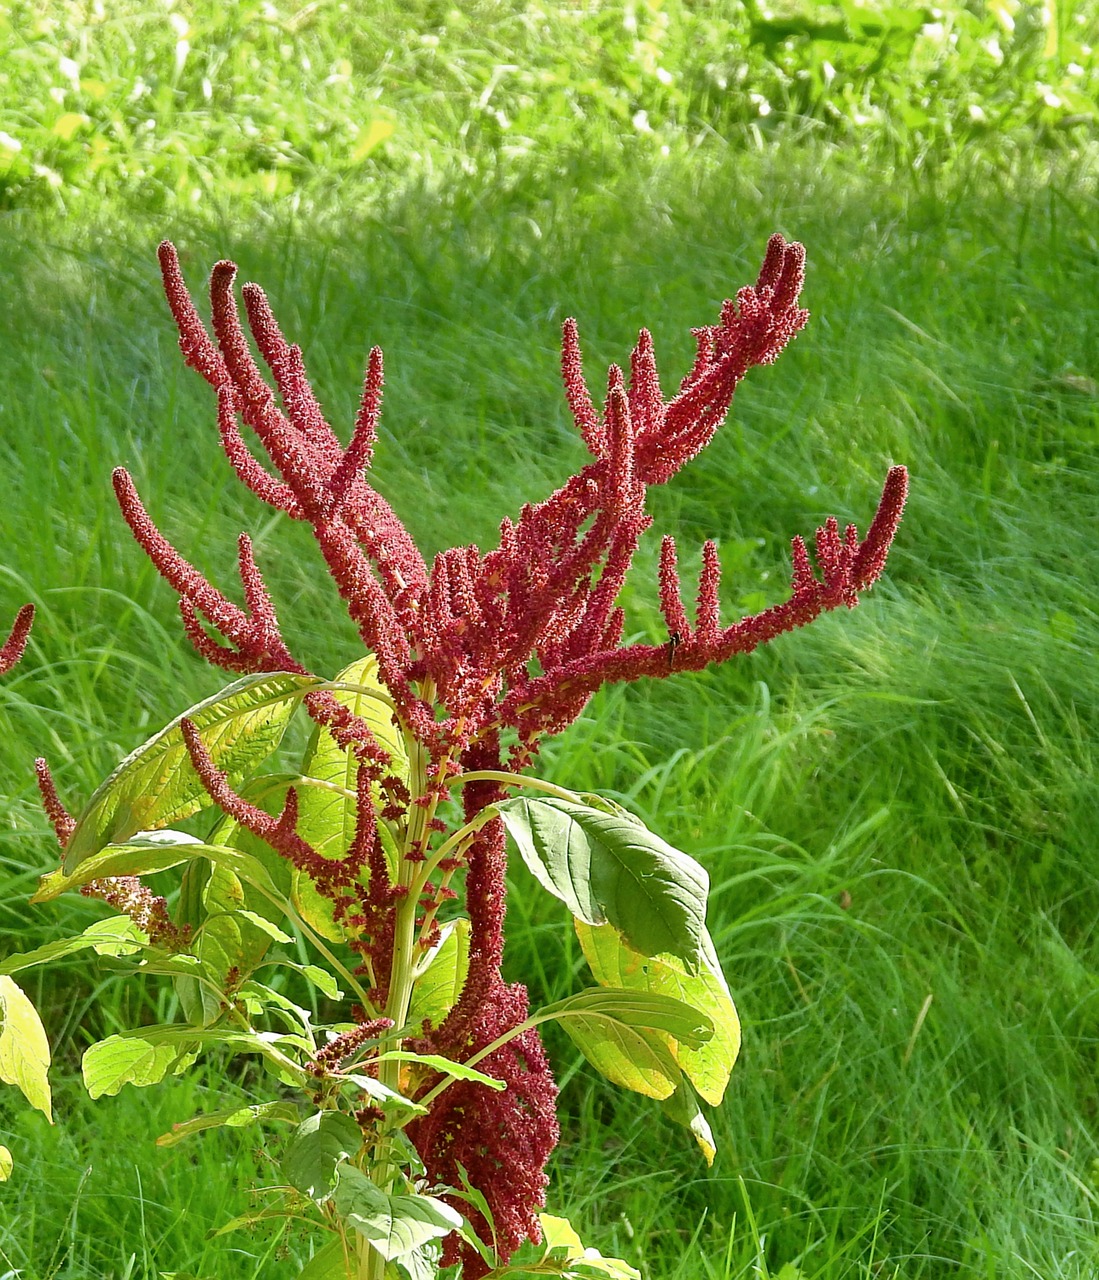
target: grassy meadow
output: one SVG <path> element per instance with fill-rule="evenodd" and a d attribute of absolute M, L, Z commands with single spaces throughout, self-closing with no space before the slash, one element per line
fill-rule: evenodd
<path fill-rule="evenodd" d="M 161 529 L 217 584 L 235 584 L 235 534 L 250 531 L 292 646 L 319 671 L 336 671 L 359 652 L 307 535 L 250 499 L 219 452 L 212 394 L 183 364 L 156 275 L 155 243 L 174 238 L 194 289 L 223 256 L 263 286 L 345 439 L 370 344 L 386 349 L 386 399 L 373 476 L 428 554 L 458 541 L 492 546 L 501 516 L 548 493 L 584 462 L 556 374 L 561 319 L 577 316 L 591 385 L 650 327 L 667 394 L 689 365 L 696 326 L 754 274 L 773 230 L 807 245 L 809 325 L 774 367 L 751 372 L 714 444 L 650 503 L 655 519 L 623 598 L 630 634 L 661 641 L 655 567 L 661 533 L 675 533 L 688 584 L 707 536 L 720 541 L 725 621 L 785 598 L 791 534 L 809 534 L 830 512 L 866 527 L 888 464 L 908 464 L 913 494 L 884 578 L 863 603 L 723 669 L 605 691 L 541 761 L 553 781 L 614 796 L 710 871 L 712 930 L 744 1024 L 744 1047 L 723 1107 L 708 1113 L 720 1151 L 711 1170 L 652 1102 L 613 1089 L 551 1028 L 546 1037 L 563 1089 L 549 1210 L 569 1215 L 586 1240 L 658 1280 L 1083 1280 L 1099 1275 L 1099 550 L 1099 198 L 1089 6 L 973 5 L 905 26 L 906 7 L 788 4 L 776 16 L 716 3 L 404 5 L 310 5 L 127 4 L 11 4 L 0 18 L 0 466 L 0 631 L 26 599 L 40 609 L 27 657 L 0 685 L 0 956 L 73 931 L 104 911 L 83 897 L 31 908 L 25 900 L 57 855 L 30 774 L 34 755 L 46 754 L 73 809 L 132 747 L 224 681 L 181 638 L 174 597 L 130 540 L 110 491 L 110 468 L 126 464 Z M 83 955 L 21 975 L 52 1039 L 56 1124 L 0 1090 L 0 1137 L 16 1164 L 0 1191 L 0 1279 L 294 1280 L 310 1253 L 295 1231 L 207 1237 L 277 1179 L 278 1137 L 219 1130 L 163 1151 L 152 1140 L 195 1110 L 269 1096 L 260 1070 L 207 1063 L 163 1086 L 88 1103 L 78 1076 L 82 1048 L 113 1031 L 173 1016 L 173 996 L 155 980 L 126 982 Z M 563 911 L 515 868 L 506 963 L 537 1005 L 579 989 L 583 962 Z"/>

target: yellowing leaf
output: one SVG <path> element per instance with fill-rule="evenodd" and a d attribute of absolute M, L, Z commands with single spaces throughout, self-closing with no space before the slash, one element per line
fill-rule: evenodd
<path fill-rule="evenodd" d="M 715 1034 L 699 1047 L 669 1042 L 669 1050 L 701 1096 L 712 1105 L 720 1104 L 739 1050 L 741 1038 L 739 1019 L 708 934 L 704 934 L 697 973 L 689 973 L 684 962 L 674 955 L 645 956 L 629 946 L 611 924 L 594 927 L 578 919 L 574 923 L 583 951 L 595 978 L 601 985 L 669 996 L 696 1009 L 712 1022 Z"/>
<path fill-rule="evenodd" d="M 47 1075 L 50 1058 L 49 1044 L 39 1016 L 30 1001 L 16 983 L 9 976 L 0 976 L 0 1079 L 19 1088 L 31 1105 L 43 1112 L 52 1124 L 51 1096 Z"/>
<path fill-rule="evenodd" d="M 360 163 L 379 145 L 390 137 L 395 132 L 395 125 L 390 121 L 382 119 L 374 119 L 360 133 L 351 155 L 351 161 L 355 164 Z"/>
<path fill-rule="evenodd" d="M 63 141 L 68 142 L 82 126 L 89 122 L 89 117 L 82 113 L 68 112 L 59 117 L 52 126 L 52 132 Z"/>
<path fill-rule="evenodd" d="M 82 1059 L 82 1075 L 90 1097 L 94 1099 L 104 1095 L 115 1096 L 127 1082 L 142 1087 L 157 1083 L 186 1056 L 186 1049 L 177 1043 L 153 1043 L 133 1035 L 114 1035 L 89 1047 Z"/>

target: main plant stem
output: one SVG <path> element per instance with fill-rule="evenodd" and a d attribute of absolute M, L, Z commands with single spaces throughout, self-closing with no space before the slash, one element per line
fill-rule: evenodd
<path fill-rule="evenodd" d="M 425 876 L 423 863 L 410 860 L 407 854 L 425 849 L 435 802 L 427 806 L 417 801 L 428 793 L 429 756 L 424 746 L 411 733 L 405 733 L 409 763 L 409 789 L 411 800 L 398 869 L 398 883 L 406 891 L 397 908 L 388 994 L 384 1013 L 397 1029 L 403 1027 L 407 1021 L 415 975 L 415 956 L 417 940 L 416 919 L 419 895 Z M 358 1280 L 384 1280 L 387 1263 L 383 1256 L 359 1236 Z M 379 1064 L 378 1076 L 381 1083 L 399 1093 L 401 1063 L 388 1058 Z M 391 1191 L 396 1170 L 383 1155 L 372 1172 L 372 1179 L 385 1193 Z M 434 684 L 427 681 L 421 695 L 429 702 L 434 696 Z M 390 1048 L 399 1050 L 403 1042 L 398 1038 Z"/>

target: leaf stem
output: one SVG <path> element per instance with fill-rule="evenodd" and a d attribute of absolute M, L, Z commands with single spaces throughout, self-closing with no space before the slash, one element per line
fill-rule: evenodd
<path fill-rule="evenodd" d="M 478 781 L 495 781 L 504 785 L 537 790 L 553 795 L 561 799 L 576 801 L 580 798 L 576 792 L 566 789 L 534 776 L 516 774 L 505 771 L 489 770 L 478 770 L 450 776 L 446 784 L 452 786 Z"/>

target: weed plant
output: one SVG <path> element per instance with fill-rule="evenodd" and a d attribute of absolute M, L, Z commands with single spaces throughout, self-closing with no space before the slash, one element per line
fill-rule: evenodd
<path fill-rule="evenodd" d="M 1099 823 L 1094 524 L 1099 397 L 1095 175 L 1085 146 L 1049 164 L 1002 134 L 1010 166 L 965 157 L 904 176 L 868 154 L 812 142 L 751 155 L 722 149 L 619 166 L 611 131 L 551 183 L 388 181 L 341 222 L 332 209 L 307 222 L 284 200 L 147 223 L 122 201 L 89 206 L 66 226 L 46 214 L 9 214 L 0 254 L 7 295 L 0 361 L 5 502 L 0 510 L 0 620 L 34 599 L 40 618 L 25 661 L 0 687 L 4 949 L 22 949 L 96 914 L 80 900 L 67 920 L 20 906 L 53 855 L 32 792 L 29 757 L 44 747 L 78 795 L 148 732 L 217 682 L 172 639 L 173 601 L 130 546 L 106 483 L 110 465 L 127 464 L 164 523 L 195 530 L 187 550 L 216 580 L 230 580 L 232 535 L 249 527 L 261 553 L 271 531 L 238 496 L 227 467 L 209 465 L 208 404 L 184 373 L 144 278 L 150 245 L 170 232 L 196 264 L 226 253 L 267 285 L 287 328 L 300 336 L 331 417 L 349 422 L 364 338 L 393 350 L 375 474 L 429 552 L 459 537 L 489 540 L 494 512 L 543 495 L 578 455 L 551 383 L 557 327 L 566 303 L 581 318 L 593 363 L 611 360 L 650 319 L 667 368 L 690 362 L 681 335 L 704 297 L 716 304 L 773 226 L 809 245 L 812 323 L 776 375 L 742 387 L 734 420 L 657 508 L 657 523 L 690 543 L 719 536 L 729 607 L 750 611 L 779 597 L 786 531 L 853 504 L 885 461 L 909 462 L 914 491 L 886 584 L 855 614 L 680 687 L 607 691 L 548 761 L 558 782 L 617 796 L 707 865 L 714 886 L 710 923 L 744 1021 L 745 1046 L 725 1107 L 710 1119 L 722 1154 L 708 1173 L 637 1103 L 606 1088 L 552 1035 L 566 1134 L 551 1193 L 605 1253 L 626 1257 L 654 1279 L 1090 1279 L 1096 1272 L 1099 947 L 1094 835 Z M 26 1173 L 0 1190 L 0 1263 L 29 1277 L 294 1276 L 303 1259 L 297 1239 L 239 1238 L 228 1263 L 206 1239 L 230 1195 L 272 1178 L 263 1148 L 224 1133 L 164 1154 L 148 1145 L 150 1096 L 127 1090 L 90 1113 L 62 1083 L 58 1126 L 4 1098 L 0 1134 Z M 156 995 L 75 961 L 62 982 L 29 988 L 50 1026 L 62 1082 L 92 1038 L 172 1014 Z M 580 957 L 515 870 L 507 958 L 541 1001 L 567 993 Z M 277 562 L 270 586 L 289 616 L 318 619 L 297 638 L 318 669 L 337 662 L 345 634 L 310 573 L 304 543 Z M 659 616 L 645 604 L 658 549 L 645 543 L 625 601 L 644 638 L 659 639 Z M 155 1101 L 163 1127 L 194 1110 L 202 1075 Z M 89 1023 L 90 994 L 105 984 L 115 1005 Z M 447 439 L 447 489 L 437 486 L 440 433 Z"/>

